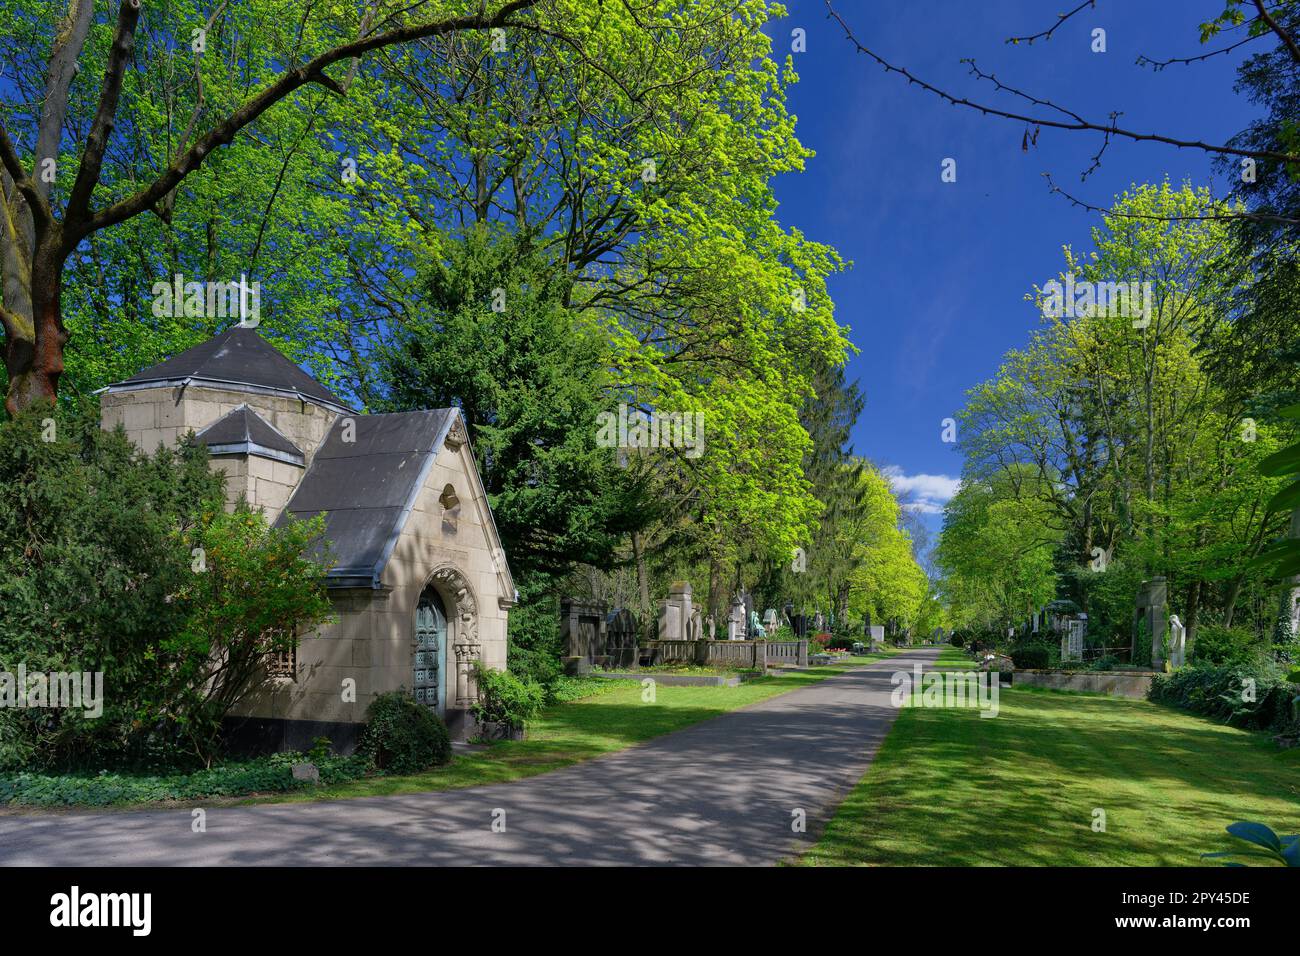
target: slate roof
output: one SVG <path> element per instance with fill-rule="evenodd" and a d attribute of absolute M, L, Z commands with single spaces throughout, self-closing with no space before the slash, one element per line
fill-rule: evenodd
<path fill-rule="evenodd" d="M 380 578 L 457 411 L 446 409 L 345 417 L 335 421 L 278 521 L 282 523 L 289 514 L 301 520 L 325 514 L 325 533 L 335 565 L 328 576 L 331 587 L 378 587 Z M 343 441 L 349 421 L 354 441 Z"/>
<path fill-rule="evenodd" d="M 245 405 L 241 405 L 196 434 L 196 439 L 208 446 L 210 455 L 237 454 L 252 454 L 300 465 L 304 464 L 304 453 L 288 438 L 276 429 L 256 412 Z"/>
<path fill-rule="evenodd" d="M 352 412 L 351 408 L 282 354 L 253 329 L 236 325 L 214 337 L 130 378 L 109 387 L 108 391 L 120 391 L 159 385 L 208 384 L 299 396 L 341 411 Z"/>

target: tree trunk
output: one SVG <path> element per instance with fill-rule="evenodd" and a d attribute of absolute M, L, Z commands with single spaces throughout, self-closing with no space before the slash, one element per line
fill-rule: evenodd
<path fill-rule="evenodd" d="M 1195 643 L 1202 597 L 1204 590 L 1204 583 L 1199 580 L 1188 586 L 1187 611 L 1187 616 L 1184 622 L 1185 635 L 1184 661 L 1191 660 Z"/>
<path fill-rule="evenodd" d="M 1300 574 L 1289 577 L 1284 583 L 1279 608 L 1279 618 L 1274 642 L 1281 643 L 1295 640 L 1300 633 Z M 1288 536 L 1291 540 L 1300 539 L 1300 507 L 1292 512 Z"/>
<path fill-rule="evenodd" d="M 30 341 L 21 333 L 7 335 L 5 361 L 9 379 L 5 406 L 10 415 L 15 415 L 41 401 L 53 402 L 56 398 L 59 379 L 64 369 L 63 352 L 68 336 L 62 321 L 61 308 L 61 290 L 64 256 L 58 236 L 44 238 L 32 257 L 30 289 L 33 321 Z"/>
<path fill-rule="evenodd" d="M 1242 589 L 1244 579 L 1244 575 L 1237 575 L 1230 583 L 1224 604 L 1224 626 L 1228 628 L 1232 626 L 1235 613 L 1235 607 Z"/>
<path fill-rule="evenodd" d="M 720 562 L 716 554 L 711 554 L 710 559 L 709 581 L 707 601 L 708 614 L 716 623 L 721 620 L 722 590 L 722 583 Z"/>
<path fill-rule="evenodd" d="M 630 537 L 637 573 L 642 624 L 642 630 L 652 634 L 650 627 L 650 600 L 647 568 L 638 533 L 632 532 Z"/>

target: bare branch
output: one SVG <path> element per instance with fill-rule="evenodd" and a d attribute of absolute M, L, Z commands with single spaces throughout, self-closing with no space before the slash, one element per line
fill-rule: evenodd
<path fill-rule="evenodd" d="M 86 213 L 93 191 L 99 180 L 103 158 L 113 129 L 123 78 L 134 47 L 134 33 L 140 16 L 141 0 L 122 0 L 97 108 L 65 213 L 64 222 L 74 233 Z"/>
<path fill-rule="evenodd" d="M 2 120 L 0 120 L 0 162 L 16 187 L 27 201 L 32 211 L 33 219 L 40 228 L 46 228 L 52 223 L 53 217 L 47 201 L 27 173 L 5 128 Z"/>
<path fill-rule="evenodd" d="M 1095 0 L 1086 0 L 1076 8 L 1065 14 L 1058 14 L 1057 22 L 1048 29 L 1032 36 L 1016 37 L 1008 38 L 1005 42 L 1011 44 L 1025 43 L 1030 46 L 1037 39 L 1050 40 L 1054 32 L 1067 21 L 1086 8 L 1095 8 Z"/>
<path fill-rule="evenodd" d="M 1171 222 L 1184 221 L 1223 221 L 1242 220 L 1269 221 L 1300 226 L 1300 219 L 1257 213 L 1222 213 L 1199 215 L 1185 215 L 1169 216 L 1163 215 L 1116 212 L 1108 208 L 1090 204 L 1078 198 L 1056 185 L 1050 173 L 1042 173 L 1048 183 L 1050 191 L 1063 197 L 1074 207 L 1111 217 Z"/>
<path fill-rule="evenodd" d="M 46 84 L 38 130 L 35 155 L 37 168 L 46 158 L 57 159 L 63 126 L 67 111 L 71 84 L 77 73 L 77 61 L 84 46 L 94 14 L 94 0 L 70 0 L 67 16 L 58 26 L 48 65 Z M 42 196 L 49 196 L 49 183 L 39 176 L 36 185 Z"/>
<path fill-rule="evenodd" d="M 1155 60 L 1141 53 L 1134 63 L 1139 66 L 1150 66 L 1157 72 L 1170 65 L 1177 63 L 1187 65 L 1207 60 L 1216 56 L 1228 53 L 1244 45 L 1259 39 L 1263 34 L 1249 35 L 1227 46 L 1199 55 L 1187 57 L 1176 57 L 1161 61 Z"/>
<path fill-rule="evenodd" d="M 1266 159 L 1289 164 L 1300 164 L 1300 154 L 1285 153 L 1269 150 L 1250 150 L 1192 140 L 1187 140 L 1155 133 L 1145 133 L 1089 121 L 1066 121 L 1045 118 L 1004 110 L 954 95 L 922 79 L 904 67 L 897 66 L 860 42 L 840 14 L 834 9 L 832 0 L 825 0 L 828 16 L 838 22 L 845 32 L 846 38 L 862 53 L 883 67 L 887 72 L 897 74 L 926 91 L 953 105 L 969 108 L 986 115 L 1052 128 L 1070 131 L 1089 131 L 1136 141 L 1157 142 L 1181 148 L 1191 148 L 1214 154 Z M 1065 112 L 1069 111 L 1051 104 L 1052 108 Z"/>

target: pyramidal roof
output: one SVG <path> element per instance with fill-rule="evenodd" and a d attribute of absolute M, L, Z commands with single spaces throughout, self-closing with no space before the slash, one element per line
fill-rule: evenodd
<path fill-rule="evenodd" d="M 109 392 L 134 390 L 140 388 L 192 384 L 292 395 L 345 412 L 353 412 L 349 406 L 292 362 L 251 328 L 237 325 L 216 336 L 132 377 L 108 387 Z"/>
<path fill-rule="evenodd" d="M 196 439 L 206 445 L 213 456 L 232 454 L 251 454 L 299 465 L 304 465 L 304 454 L 292 441 L 245 404 L 238 407 L 197 433 Z"/>

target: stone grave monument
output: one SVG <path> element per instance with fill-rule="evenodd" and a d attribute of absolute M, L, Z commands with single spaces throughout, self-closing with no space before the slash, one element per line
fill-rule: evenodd
<path fill-rule="evenodd" d="M 662 641 L 678 641 L 692 639 L 690 635 L 693 613 L 691 585 L 687 582 L 676 582 L 671 585 L 668 596 L 661 603 L 658 617 L 657 638 Z"/>
<path fill-rule="evenodd" d="M 1142 583 L 1137 596 L 1132 628 L 1131 661 L 1138 662 L 1144 655 L 1144 649 L 1139 647 L 1139 639 L 1150 641 L 1150 663 L 1153 670 L 1162 670 L 1164 662 L 1163 643 L 1168 631 L 1167 608 L 1167 582 L 1163 576 L 1157 576 Z"/>
<path fill-rule="evenodd" d="M 743 640 L 745 636 L 746 623 L 745 618 L 745 607 L 743 599 L 737 594 L 731 605 L 728 621 L 727 640 Z"/>

